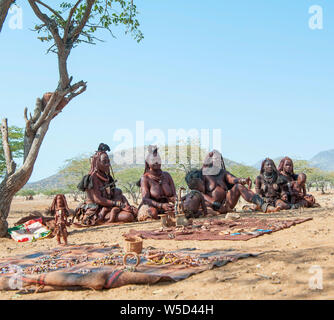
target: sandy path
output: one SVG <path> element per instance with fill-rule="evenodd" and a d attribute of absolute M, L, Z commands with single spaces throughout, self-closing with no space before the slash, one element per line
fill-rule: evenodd
<path fill-rule="evenodd" d="M 322 207 L 318 209 L 306 209 L 302 211 L 289 211 L 264 216 L 286 218 L 299 217 L 313 217 L 314 220 L 269 235 L 265 235 L 248 241 L 192 241 L 144 240 L 144 246 L 152 246 L 163 249 L 173 249 L 189 247 L 195 247 L 200 249 L 231 248 L 246 252 L 268 251 L 259 257 L 240 260 L 222 267 L 207 271 L 176 283 L 168 282 L 151 285 L 129 285 L 119 288 L 101 291 L 85 290 L 73 292 L 69 291 L 64 291 L 22 295 L 17 295 L 13 292 L 0 292 L 0 299 L 100 299 L 241 299 L 334 299 L 334 205 L 333 192 L 325 195 L 314 193 Z M 102 242 L 108 244 L 118 243 L 122 244 L 122 234 L 133 228 L 144 229 L 155 229 L 161 226 L 159 222 L 152 222 L 117 226 L 103 226 L 86 229 L 69 228 L 69 244 L 98 244 Z M 4 257 L 29 252 L 44 250 L 56 247 L 56 239 L 46 239 L 31 243 L 17 243 L 10 239 L 0 239 L 0 257 Z M 45 209 L 51 203 L 50 199 L 39 199 L 31 201 L 23 201 L 16 198 L 13 203 L 9 221 L 11 225 L 28 212 Z M 321 266 L 323 276 L 323 290 L 318 290 L 309 289 L 310 271 L 311 266 Z M 69 201 L 69 206 L 74 209 L 78 203 Z"/>

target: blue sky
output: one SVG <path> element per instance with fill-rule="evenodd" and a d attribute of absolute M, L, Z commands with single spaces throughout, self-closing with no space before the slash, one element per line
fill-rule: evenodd
<path fill-rule="evenodd" d="M 324 150 L 333 149 L 334 83 L 334 5 L 333 1 L 315 0 L 281 1 L 239 0 L 230 1 L 216 0 L 201 1 L 197 0 L 138 0 L 137 4 L 144 40 L 139 44 L 119 29 L 115 30 L 118 39 L 112 38 L 107 32 L 102 35 L 106 42 L 93 46 L 83 45 L 73 50 L 68 63 L 69 73 L 77 80 L 88 81 L 87 91 L 74 99 L 52 123 L 42 146 L 30 181 L 39 180 L 57 172 L 67 159 L 86 153 L 95 151 L 100 142 L 105 142 L 115 149 L 118 143 L 114 139 L 114 132 L 124 128 L 135 132 L 136 121 L 144 121 L 146 130 L 158 128 L 167 133 L 167 129 L 221 129 L 222 151 L 225 157 L 247 164 L 253 164 L 267 156 L 274 158 L 283 155 L 307 159 Z M 10 30 L 7 21 L 0 36 L 0 117 L 8 117 L 10 125 L 24 126 L 23 109 L 27 106 L 32 111 L 36 99 L 45 92 L 54 90 L 57 86 L 58 74 L 55 54 L 45 54 L 48 45 L 39 42 L 31 30 L 37 20 L 23 0 L 17 2 L 23 8 L 23 30 Z M 323 30 L 313 30 L 309 29 L 309 8 L 313 5 L 320 5 L 323 9 Z"/>

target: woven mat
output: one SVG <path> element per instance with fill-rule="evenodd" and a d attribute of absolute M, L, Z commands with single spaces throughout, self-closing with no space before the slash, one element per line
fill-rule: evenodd
<path fill-rule="evenodd" d="M 140 265 L 134 267 L 135 259 L 127 259 L 127 266 L 123 266 L 124 251 L 118 244 L 111 246 L 70 246 L 42 252 L 0 259 L 0 290 L 17 290 L 21 293 L 28 292 L 43 292 L 55 290 L 76 290 L 86 288 L 92 288 L 96 290 L 114 288 L 129 284 L 153 284 L 160 281 L 178 281 L 200 272 L 224 265 L 242 258 L 258 255 L 262 253 L 242 253 L 231 250 L 218 250 L 202 251 L 188 248 L 174 251 L 164 252 L 145 247 L 140 255 Z"/>
<path fill-rule="evenodd" d="M 247 218 L 242 218 L 234 221 L 228 220 L 209 219 L 202 221 L 194 221 L 193 225 L 182 228 L 177 227 L 165 228 L 161 228 L 157 230 L 143 231 L 139 231 L 131 229 L 125 236 L 138 236 L 144 239 L 169 240 L 232 240 L 245 241 L 267 234 L 285 229 L 304 222 L 312 220 L 312 218 L 283 220 L 273 219 Z"/>

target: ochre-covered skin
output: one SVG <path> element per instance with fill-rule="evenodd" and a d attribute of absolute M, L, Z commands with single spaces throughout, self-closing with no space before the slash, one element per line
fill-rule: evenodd
<path fill-rule="evenodd" d="M 302 173 L 300 175 L 299 173 L 297 180 L 290 183 L 291 187 L 290 189 L 291 203 L 292 204 L 302 207 L 312 207 L 315 203 L 315 199 L 313 196 L 306 193 L 306 184 L 305 186 L 306 180 L 306 175 Z"/>
<path fill-rule="evenodd" d="M 197 218 L 201 216 L 201 215 L 205 216 L 208 214 L 207 209 L 203 195 L 199 192 L 196 192 L 196 190 L 194 190 L 189 193 L 183 197 L 181 198 L 182 204 L 182 208 L 184 213 L 187 218 Z"/>
<path fill-rule="evenodd" d="M 293 160 L 288 157 L 284 157 L 280 162 L 278 169 L 279 173 L 287 179 L 289 192 L 288 196 L 290 203 L 298 206 L 305 207 L 311 207 L 315 204 L 316 200 L 313 196 L 306 193 L 306 184 L 307 178 L 306 174 L 302 173 L 298 175 L 294 173 L 294 167 Z"/>
<path fill-rule="evenodd" d="M 267 158 L 262 162 L 260 174 L 255 181 L 255 189 L 257 194 L 263 198 L 266 203 L 273 207 L 280 209 L 290 209 L 290 206 L 288 202 L 288 192 L 286 182 L 279 174 L 273 160 Z"/>
<path fill-rule="evenodd" d="M 63 238 L 65 246 L 66 244 L 67 246 L 67 239 L 68 235 L 66 226 L 70 226 L 70 224 L 67 220 L 67 218 L 69 214 L 70 213 L 68 208 L 66 199 L 64 195 L 62 194 L 58 194 L 54 199 L 52 204 L 51 207 L 51 213 L 54 214 L 55 218 L 55 233 L 57 240 L 58 244 L 61 244 L 61 238 Z"/>
<path fill-rule="evenodd" d="M 130 205 L 120 189 L 115 188 L 112 182 L 114 181 L 110 174 L 110 162 L 109 157 L 105 151 L 97 151 L 91 160 L 91 170 L 89 174 L 91 178 L 92 188 L 86 189 L 86 196 L 87 194 L 86 204 L 88 207 L 85 211 L 85 215 L 89 220 L 88 224 L 91 225 L 102 223 L 125 222 L 132 222 L 136 220 L 136 209 Z M 89 205 L 94 205 L 90 209 Z"/>
<path fill-rule="evenodd" d="M 148 155 L 145 162 L 145 171 L 140 181 L 140 188 L 142 196 L 142 202 L 139 209 L 138 220 L 155 219 L 159 218 L 158 214 L 172 214 L 174 208 L 174 204 L 176 200 L 176 189 L 172 178 L 169 173 L 161 170 L 161 160 L 155 147 L 150 146 Z"/>
<path fill-rule="evenodd" d="M 213 151 L 208 154 L 202 167 L 203 181 L 204 184 L 202 192 L 207 206 L 220 213 L 226 213 L 232 211 L 236 205 L 240 197 L 243 197 L 247 202 L 254 203 L 254 192 L 250 190 L 251 186 L 251 182 L 250 178 L 245 179 L 243 178 L 238 178 L 234 176 L 226 170 L 222 156 L 218 151 Z M 218 169 L 212 171 L 212 175 L 210 170 L 214 165 Z M 216 160 L 220 158 L 221 164 Z M 248 184 L 248 188 L 244 186 Z"/>

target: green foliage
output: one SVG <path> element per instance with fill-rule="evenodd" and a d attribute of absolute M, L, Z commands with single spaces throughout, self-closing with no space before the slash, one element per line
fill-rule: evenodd
<path fill-rule="evenodd" d="M 166 145 L 160 149 L 164 152 L 166 159 L 172 163 L 176 163 L 177 167 L 185 172 L 187 172 L 193 169 L 199 169 L 201 166 L 204 158 L 207 152 L 204 148 L 201 147 L 201 141 L 196 138 L 192 138 L 188 137 L 187 139 L 178 139 L 177 144 L 172 146 Z"/>
<path fill-rule="evenodd" d="M 229 168 L 228 169 L 230 173 L 239 178 L 245 178 L 250 177 L 253 182 L 259 174 L 259 171 L 255 168 L 249 166 L 241 165 L 234 165 Z"/>
<path fill-rule="evenodd" d="M 24 130 L 21 128 L 14 126 L 12 126 L 8 128 L 8 134 L 9 144 L 12 152 L 13 158 L 18 159 L 22 158 L 23 156 L 24 144 Z M 4 176 L 6 172 L 6 164 L 2 143 L 2 135 L 0 130 L 0 177 Z"/>
<path fill-rule="evenodd" d="M 186 174 L 184 170 L 181 170 L 177 168 L 173 168 L 169 169 L 168 167 L 168 170 L 167 170 L 171 176 L 174 182 L 176 189 L 178 190 L 181 186 L 187 189 L 188 187 L 185 181 L 185 176 Z"/>
<path fill-rule="evenodd" d="M 72 193 L 72 191 L 68 189 L 51 189 L 49 190 L 43 190 L 39 193 L 41 193 L 48 196 L 54 196 L 58 194 L 65 194 Z"/>
<path fill-rule="evenodd" d="M 308 161 L 302 160 L 295 160 L 294 163 L 294 170 L 296 174 L 303 172 L 307 175 L 307 182 L 308 188 L 312 187 L 316 187 L 317 191 L 320 187 L 323 191 L 324 186 L 329 183 L 333 185 L 334 183 L 334 172 L 332 172 L 324 171 L 318 168 L 312 167 L 310 165 Z"/>
<path fill-rule="evenodd" d="M 26 197 L 27 196 L 32 196 L 36 195 L 36 191 L 28 189 L 22 189 L 15 195 L 18 196 L 22 196 Z"/>
<path fill-rule="evenodd" d="M 88 174 L 88 173 L 90 169 L 90 164 L 89 157 L 85 155 L 81 155 L 81 156 L 75 158 L 69 159 L 65 161 L 65 164 L 59 173 L 61 174 L 62 178 L 61 177 L 61 182 L 65 184 L 67 189 L 72 191 L 73 192 L 77 191 L 77 186 L 80 181 L 84 175 Z"/>
<path fill-rule="evenodd" d="M 144 171 L 144 168 L 138 167 L 140 168 L 129 168 L 118 171 L 113 174 L 115 174 L 115 178 L 117 181 L 116 185 L 119 186 L 123 184 L 124 185 L 128 183 L 134 183 L 138 181 L 141 177 Z"/>
<path fill-rule="evenodd" d="M 313 168 L 313 170 L 312 171 L 308 173 L 308 181 L 316 183 L 325 182 L 330 182 L 331 180 L 331 173 L 326 172 L 321 170 L 317 168 Z"/>
<path fill-rule="evenodd" d="M 300 172 L 307 174 L 305 175 L 309 175 L 318 170 L 320 169 L 315 168 L 310 166 L 309 162 L 305 160 L 294 160 L 294 169 L 295 173 L 302 173 Z"/>
<path fill-rule="evenodd" d="M 107 30 L 115 37 L 112 32 L 112 27 L 123 26 L 125 27 L 125 34 L 130 33 L 137 42 L 140 42 L 144 37 L 142 33 L 139 29 L 140 24 L 136 17 L 138 13 L 136 6 L 133 2 L 133 0 L 96 0 L 86 24 L 79 37 L 74 37 L 74 46 L 80 43 L 96 44 L 95 40 L 102 41 L 95 36 L 98 30 Z M 77 0 L 73 1 L 68 1 L 55 4 L 50 17 L 56 24 L 60 36 L 63 37 L 66 29 L 68 30 L 70 36 L 72 31 L 79 26 L 84 17 L 85 11 L 87 6 L 85 1 L 76 6 Z M 49 42 L 54 40 L 53 37 L 48 28 L 45 24 L 35 25 L 35 31 L 42 35 L 37 38 L 42 41 Z M 73 8 L 75 8 L 72 16 L 69 22 L 69 14 Z"/>
<path fill-rule="evenodd" d="M 136 182 L 131 182 L 133 183 L 128 182 L 128 183 L 123 184 L 120 186 L 124 194 L 125 193 L 126 193 L 130 195 L 134 204 L 138 205 L 139 204 L 140 192 L 140 188 L 138 187 Z"/>

